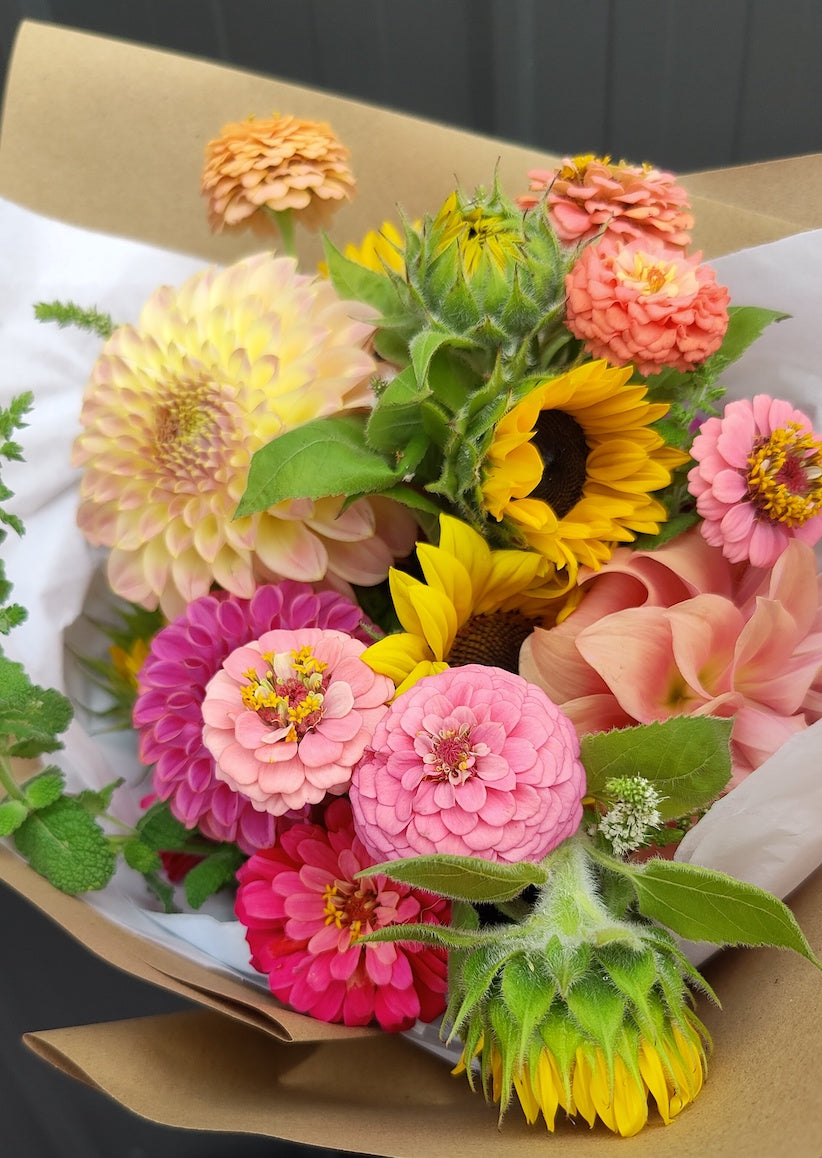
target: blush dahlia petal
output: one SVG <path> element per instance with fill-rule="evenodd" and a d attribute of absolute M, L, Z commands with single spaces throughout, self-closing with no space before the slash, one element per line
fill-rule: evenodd
<path fill-rule="evenodd" d="M 478 856 L 497 861 L 539 860 L 579 827 L 585 782 L 576 735 L 569 720 L 541 691 L 516 675 L 491 667 L 467 665 L 424 678 L 396 699 L 380 722 L 368 747 L 353 773 L 350 793 L 356 829 L 369 853 L 379 861 L 432 852 Z M 524 782 L 536 791 L 519 792 Z M 555 741 L 554 750 L 544 741 Z"/>

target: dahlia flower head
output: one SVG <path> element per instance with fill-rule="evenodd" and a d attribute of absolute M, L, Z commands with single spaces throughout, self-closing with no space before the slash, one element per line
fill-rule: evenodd
<path fill-rule="evenodd" d="M 787 402 L 762 394 L 729 403 L 722 417 L 711 417 L 701 425 L 690 452 L 697 463 L 688 474 L 689 490 L 695 498 L 703 535 L 710 544 L 719 548 L 731 562 L 749 561 L 755 567 L 771 567 L 794 538 L 813 546 L 822 538 L 822 436 L 814 431 L 810 419 Z"/>
<path fill-rule="evenodd" d="M 522 646 L 519 672 L 542 689 L 569 716 L 580 735 L 685 715 L 733 716 L 731 788 L 771 756 L 796 732 L 803 730 L 822 716 L 822 582 L 811 547 L 793 538 L 770 570 L 732 563 L 694 528 L 650 553 L 620 548 L 600 571 L 581 575 L 583 598 L 567 619 L 549 630 L 537 628 Z"/>
<path fill-rule="evenodd" d="M 499 862 L 538 861 L 579 827 L 586 776 L 579 758 L 579 743 L 570 720 L 536 687 L 500 668 L 469 664 L 424 677 L 396 699 L 378 725 L 368 747 L 353 773 L 350 794 L 356 830 L 368 852 L 379 861 L 435 853 L 480 857 Z"/>
<path fill-rule="evenodd" d="M 397 923 L 448 924 L 451 915 L 448 901 L 377 874 L 357 880 L 354 876 L 374 863 L 354 831 L 349 800 L 340 797 L 326 807 L 322 824 L 308 822 L 286 823 L 275 847 L 251 857 L 239 870 L 236 915 L 245 927 L 253 967 L 267 975 L 272 993 L 292 1008 L 320 1020 L 359 1027 L 375 1020 L 384 1031 L 401 1031 L 410 1028 L 416 1020 L 430 1021 L 444 1012 L 447 983 L 447 957 L 445 949 L 405 942 L 362 944 L 362 935 Z"/>
<path fill-rule="evenodd" d="M 195 599 L 176 620 L 167 625 L 154 638 L 138 678 L 138 694 L 132 717 L 138 735 L 140 760 L 153 767 L 153 788 L 158 798 L 168 801 L 173 815 L 189 828 L 198 827 L 210 840 L 235 842 L 248 854 L 272 845 L 276 837 L 276 819 L 273 813 L 256 809 L 250 799 L 216 777 L 214 758 L 203 742 L 202 707 L 207 686 L 231 652 L 275 628 L 292 630 L 322 628 L 344 633 L 366 644 L 373 637 L 363 626 L 364 615 L 358 606 L 330 589 L 317 592 L 308 585 L 288 581 L 260 587 L 249 601 L 220 591 Z"/>
<path fill-rule="evenodd" d="M 216 232 L 247 227 L 260 236 L 275 234 L 279 231 L 273 214 L 288 212 L 312 230 L 327 228 L 335 211 L 355 193 L 355 181 L 348 164 L 349 154 L 327 123 L 300 120 L 292 116 L 277 116 L 267 119 L 250 119 L 225 125 L 219 136 L 207 144 L 201 191 L 207 200 L 209 226 Z"/>
<path fill-rule="evenodd" d="M 700 263 L 700 253 L 687 257 L 644 240 L 619 245 L 607 240 L 586 246 L 566 277 L 567 305 L 566 326 L 594 358 L 604 358 L 613 365 L 633 365 L 644 377 L 668 367 L 687 373 L 719 349 L 728 326 L 729 291 L 716 283 L 714 270 Z"/>
<path fill-rule="evenodd" d="M 202 706 L 203 742 L 214 757 L 214 775 L 261 810 L 276 815 L 319 803 L 329 793 L 338 795 L 347 790 L 353 765 L 359 760 L 395 690 L 389 677 L 374 672 L 361 658 L 365 644 L 341 631 L 305 627 L 272 630 L 231 652 L 207 686 Z"/>
<path fill-rule="evenodd" d="M 102 349 L 84 395 L 72 462 L 82 469 L 78 524 L 91 544 L 111 548 L 107 567 L 110 586 L 122 598 L 149 608 L 160 606 L 169 619 L 216 584 L 239 597 L 250 598 L 259 583 L 283 579 L 369 585 L 382 581 L 396 553 L 403 556 L 413 545 L 415 523 L 407 513 L 382 499 L 359 500 L 342 511 L 343 497 L 289 500 L 237 520 L 232 516 L 245 489 L 252 453 L 279 435 L 311 419 L 371 404 L 375 362 L 366 348 L 373 332 L 363 305 L 342 301 L 327 280 L 299 274 L 293 259 L 261 254 L 221 270 L 211 269 L 193 276 L 178 290 L 162 288 L 145 304 L 137 327 L 120 326 Z"/>
<path fill-rule="evenodd" d="M 601 158 L 591 154 L 564 159 L 558 170 L 529 170 L 530 192 L 517 198 L 518 205 L 525 210 L 532 209 L 544 200 L 550 221 L 558 237 L 568 245 L 582 244 L 601 235 L 622 243 L 638 240 L 660 241 L 670 249 L 685 250 L 690 243 L 690 230 L 694 223 L 685 190 L 677 184 L 673 175 L 645 165 L 613 164 L 608 157 Z"/>

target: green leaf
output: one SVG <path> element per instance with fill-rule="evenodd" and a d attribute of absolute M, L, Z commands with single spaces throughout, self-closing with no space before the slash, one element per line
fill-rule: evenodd
<path fill-rule="evenodd" d="M 73 713 L 69 700 L 54 689 L 45 689 L 31 684 L 21 665 L 0 656 L 0 734 L 14 738 L 8 749 L 10 756 L 29 758 L 58 749 L 62 746 L 57 736 L 67 728 Z"/>
<path fill-rule="evenodd" d="M 736 306 L 729 309 L 729 324 L 721 346 L 710 360 L 712 369 L 716 375 L 740 357 L 745 351 L 763 332 L 770 324 L 787 319 L 790 315 L 766 308 L 751 306 Z"/>
<path fill-rule="evenodd" d="M 114 873 L 115 857 L 108 839 L 101 828 L 78 802 L 70 797 L 62 797 L 56 802 L 31 814 L 14 834 L 16 848 L 29 862 L 32 868 L 46 878 L 58 889 L 71 894 L 103 888 Z"/>
<path fill-rule="evenodd" d="M 371 867 L 356 874 L 359 879 L 382 873 L 392 879 L 456 900 L 493 903 L 512 899 L 530 885 L 542 885 L 547 879 L 547 871 L 540 865 L 528 862 L 509 864 L 493 862 L 478 858 L 441 854 L 394 860 Z"/>
<path fill-rule="evenodd" d="M 152 849 L 138 837 L 132 837 L 123 844 L 122 849 L 125 862 L 130 867 L 143 875 L 158 873 L 162 867 L 162 861 L 158 853 Z"/>
<path fill-rule="evenodd" d="M 397 294 L 389 277 L 384 274 L 371 270 L 344 256 L 325 236 L 323 245 L 330 278 L 340 297 L 346 300 L 354 300 L 366 302 L 382 314 L 389 314 L 397 305 Z"/>
<path fill-rule="evenodd" d="M 135 827 L 139 836 L 148 847 L 156 851 L 183 851 L 192 837 L 192 831 L 172 815 L 167 802 L 159 801 L 150 807 L 138 821 Z"/>
<path fill-rule="evenodd" d="M 715 800 L 730 778 L 731 768 L 729 744 L 732 720 L 709 717 L 684 716 L 640 726 L 586 735 L 581 742 L 581 758 L 586 771 L 588 794 L 599 800 L 606 800 L 605 782 L 612 777 L 641 776 L 651 782 L 663 798 L 658 807 L 663 821 L 683 816 Z"/>
<path fill-rule="evenodd" d="M 359 944 L 382 942 L 407 942 L 425 944 L 450 950 L 459 950 L 473 947 L 489 939 L 488 935 L 483 932 L 424 923 L 386 926 L 361 937 Z"/>
<path fill-rule="evenodd" d="M 65 777 L 55 766 L 51 766 L 24 784 L 24 792 L 28 805 L 33 811 L 47 806 L 57 800 L 62 793 L 65 786 Z"/>
<path fill-rule="evenodd" d="M 201 861 L 188 872 L 185 878 L 185 891 L 188 904 L 195 909 L 200 908 L 207 898 L 228 885 L 234 883 L 237 870 L 247 858 L 237 847 L 229 845 L 225 845 Z"/>
<path fill-rule="evenodd" d="M 377 493 L 401 481 L 404 471 L 367 448 L 365 434 L 365 419 L 360 415 L 337 415 L 314 420 L 282 434 L 253 455 L 246 489 L 234 517 L 248 515 L 292 498 L 322 498 L 332 495 Z"/>
<path fill-rule="evenodd" d="M 783 903 L 762 889 L 724 874 L 695 865 L 655 858 L 641 866 L 623 866 L 636 891 L 640 911 L 687 939 L 725 945 L 766 946 L 793 949 L 821 968 L 790 909 Z"/>
<path fill-rule="evenodd" d="M 0 804 L 0 838 L 9 836 L 19 828 L 29 815 L 29 810 L 23 802 L 18 800 L 7 800 Z"/>
<path fill-rule="evenodd" d="M 124 778 L 120 777 L 99 790 L 86 789 L 77 794 L 75 798 L 92 817 L 96 817 L 106 813 L 110 808 L 114 792 L 124 783 Z"/>

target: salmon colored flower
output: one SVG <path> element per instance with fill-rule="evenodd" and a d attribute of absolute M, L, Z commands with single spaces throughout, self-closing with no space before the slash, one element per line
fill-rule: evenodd
<path fill-rule="evenodd" d="M 814 432 L 810 419 L 787 402 L 762 394 L 727 404 L 723 417 L 711 417 L 702 425 L 690 451 L 697 464 L 689 473 L 689 489 L 696 498 L 703 536 L 733 563 L 747 559 L 756 567 L 771 567 L 794 537 L 814 546 L 822 537 L 822 436 Z"/>
<path fill-rule="evenodd" d="M 518 676 L 497 668 L 471 664 L 425 677 L 396 699 L 380 722 L 353 775 L 350 792 L 357 833 L 371 854 L 382 861 L 431 852 L 481 857 L 498 862 L 538 861 L 579 827 L 585 782 L 577 738 L 569 721 L 544 694 Z"/>
<path fill-rule="evenodd" d="M 224 126 L 220 135 L 206 145 L 206 163 L 202 178 L 202 191 L 208 200 L 208 218 L 212 230 L 249 227 L 262 236 L 279 232 L 274 214 L 288 212 L 313 230 L 327 227 L 332 215 L 341 204 L 353 196 L 355 181 L 348 165 L 349 154 L 327 124 L 301 120 L 290 115 L 258 120 L 254 118 Z"/>
<path fill-rule="evenodd" d="M 729 292 L 716 283 L 713 269 L 699 263 L 700 254 L 688 258 L 640 240 L 620 247 L 607 242 L 587 246 L 566 277 L 567 305 L 566 324 L 593 357 L 603 358 L 615 365 L 633 364 L 641 375 L 657 374 L 664 366 L 687 372 L 702 362 L 720 347 L 728 325 Z"/>
<path fill-rule="evenodd" d="M 611 163 L 610 158 L 590 154 L 564 159 L 558 170 L 529 170 L 530 192 L 516 199 L 522 209 L 531 209 L 545 198 L 549 218 L 559 238 L 569 244 L 578 244 L 592 239 L 601 234 L 623 243 L 643 239 L 662 242 L 666 247 L 684 250 L 689 244 L 693 219 L 685 190 L 676 184 L 674 176 L 646 165 L 636 166 L 625 162 Z"/>
<path fill-rule="evenodd" d="M 447 901 L 379 875 L 355 879 L 357 873 L 373 864 L 353 828 L 349 801 L 339 798 L 327 806 L 322 825 L 305 822 L 287 824 L 275 847 L 252 857 L 238 872 L 237 916 L 245 928 L 254 967 L 268 976 L 272 993 L 291 1007 L 320 1020 L 354 1026 L 376 1021 L 384 1031 L 408 1030 L 416 1020 L 431 1021 L 445 1010 L 447 958 L 445 949 L 408 943 L 362 943 L 361 938 L 370 932 L 396 924 L 447 924 L 451 911 Z"/>
<path fill-rule="evenodd" d="M 272 630 L 231 652 L 207 686 L 202 706 L 203 742 L 215 759 L 215 777 L 250 801 L 256 809 L 276 815 L 320 802 L 328 793 L 339 795 L 347 789 L 353 767 L 360 758 L 395 691 L 391 679 L 373 672 L 360 658 L 366 646 L 343 632 L 311 628 Z"/>
<path fill-rule="evenodd" d="M 284 578 L 316 583 L 328 575 L 340 587 L 347 583 L 371 585 L 384 579 L 395 553 L 404 555 L 413 543 L 415 523 L 401 510 L 386 519 L 380 503 L 360 500 L 343 509 L 343 497 L 290 500 L 238 520 L 233 514 L 245 490 L 252 453 L 282 433 L 311 419 L 370 404 L 374 360 L 364 347 L 374 332 L 361 305 L 342 301 L 327 280 L 299 274 L 293 259 L 262 254 L 221 270 L 211 269 L 192 277 L 177 291 L 163 287 L 145 304 L 138 325 L 117 328 L 95 363 L 84 397 L 73 462 L 83 470 L 78 522 L 90 543 L 111 548 L 108 564 L 109 586 L 124 599 L 174 616 L 216 584 L 241 597 L 250 598 L 259 583 Z"/>

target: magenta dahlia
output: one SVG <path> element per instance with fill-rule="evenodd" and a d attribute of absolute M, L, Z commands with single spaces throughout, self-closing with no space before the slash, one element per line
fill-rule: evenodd
<path fill-rule="evenodd" d="M 541 690 L 515 674 L 482 665 L 466 665 L 424 678 L 396 699 L 376 729 L 373 740 L 353 774 L 350 793 L 357 832 L 368 850 L 378 861 L 434 853 L 474 856 L 502 862 L 538 861 L 577 829 L 582 815 L 581 800 L 585 790 L 585 773 L 579 758 L 579 743 L 571 722 Z"/>
<path fill-rule="evenodd" d="M 236 914 L 245 927 L 253 966 L 268 977 L 272 993 L 294 1009 L 324 1021 L 363 1026 L 374 1020 L 386 1031 L 407 1030 L 416 1020 L 431 1021 L 445 1010 L 447 955 L 443 949 L 407 943 L 362 944 L 364 934 L 390 925 L 412 923 L 447 924 L 451 916 L 448 901 L 390 880 L 381 874 L 354 880 L 356 873 L 374 864 L 354 831 L 349 800 L 340 797 L 326 807 L 323 826 L 306 821 L 286 822 L 275 847 L 253 855 L 239 871 Z"/>
<path fill-rule="evenodd" d="M 275 837 L 275 816 L 256 810 L 249 800 L 215 777 L 214 760 L 202 740 L 203 725 L 202 708 L 206 687 L 230 652 L 274 628 L 328 628 L 348 633 L 366 643 L 373 637 L 362 628 L 363 612 L 355 604 L 332 590 L 315 592 L 310 585 L 292 581 L 260 587 L 250 600 L 219 591 L 190 602 L 184 613 L 157 634 L 139 674 L 133 721 L 138 732 L 140 760 L 154 766 L 153 788 L 160 799 L 169 801 L 172 813 L 189 828 L 198 826 L 205 836 L 218 841 L 235 841 L 247 853 L 271 846 Z"/>

